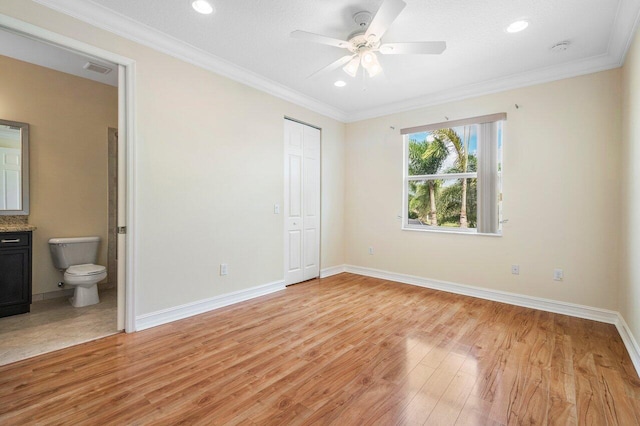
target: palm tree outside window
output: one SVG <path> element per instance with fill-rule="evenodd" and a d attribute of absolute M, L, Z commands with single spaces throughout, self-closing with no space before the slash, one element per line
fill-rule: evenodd
<path fill-rule="evenodd" d="M 408 129 L 403 129 L 405 150 L 403 229 L 412 229 L 488 234 L 501 234 L 502 180 L 502 146 L 503 122 L 506 118 L 506 113 Z"/>

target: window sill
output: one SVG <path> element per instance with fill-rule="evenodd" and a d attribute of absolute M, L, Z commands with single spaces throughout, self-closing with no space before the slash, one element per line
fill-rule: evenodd
<path fill-rule="evenodd" d="M 468 231 L 460 230 L 449 230 L 445 228 L 426 229 L 423 227 L 415 227 L 403 225 L 401 230 L 406 231 L 412 231 L 432 233 L 450 234 L 467 235 L 472 235 L 494 237 L 502 237 L 502 233 L 480 233 L 474 230 L 466 230 Z"/>

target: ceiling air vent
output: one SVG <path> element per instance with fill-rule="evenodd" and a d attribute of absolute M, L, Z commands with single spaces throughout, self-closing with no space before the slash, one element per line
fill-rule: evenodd
<path fill-rule="evenodd" d="M 91 62 L 87 62 L 83 67 L 84 69 L 102 74 L 107 74 L 112 71 L 112 68 L 102 65 Z"/>

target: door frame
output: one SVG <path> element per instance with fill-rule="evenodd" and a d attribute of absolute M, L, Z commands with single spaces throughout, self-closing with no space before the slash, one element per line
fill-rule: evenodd
<path fill-rule="evenodd" d="M 322 181 L 322 139 L 323 133 L 322 128 L 313 124 L 285 115 L 282 119 L 291 121 L 319 130 L 320 134 L 320 155 L 319 166 L 320 170 L 319 183 L 319 212 L 318 235 L 318 260 L 319 272 L 318 279 L 322 274 L 322 214 L 323 210 L 322 201 L 323 188 Z M 289 254 L 284 249 L 287 245 L 283 239 L 283 250 L 284 255 L 283 260 L 283 270 L 284 278 L 283 280 L 286 284 L 287 262 L 286 256 Z M 282 235 L 287 239 L 287 226 L 286 219 L 282 220 L 283 228 Z M 282 206 L 283 218 L 286 218 L 286 214 L 284 209 L 286 209 L 286 200 L 284 197 L 285 193 L 283 193 L 283 200 L 285 201 Z M 287 156 L 286 149 L 283 155 L 283 166 L 286 167 Z M 285 174 L 283 188 L 284 192 L 289 184 Z M 283 141 L 285 136 L 283 127 Z M 294 284 L 285 285 L 296 285 Z"/>
<path fill-rule="evenodd" d="M 118 87 L 118 122 L 119 136 L 118 141 L 119 155 L 118 179 L 120 188 L 124 189 L 118 196 L 118 227 L 126 227 L 126 234 L 118 234 L 118 257 L 124 259 L 124 271 L 119 271 L 118 288 L 124 287 L 124 304 L 118 302 L 118 330 L 124 329 L 128 333 L 136 331 L 135 298 L 135 276 L 136 240 L 135 179 L 136 127 L 135 104 L 136 106 L 135 70 L 136 62 L 129 58 L 56 33 L 26 22 L 0 14 L 0 28 L 21 35 L 88 56 L 117 64 L 119 76 Z M 124 283 L 120 283 L 120 277 L 124 279 Z"/>

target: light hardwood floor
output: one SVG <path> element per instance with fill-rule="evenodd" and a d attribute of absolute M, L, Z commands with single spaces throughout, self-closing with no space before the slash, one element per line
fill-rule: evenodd
<path fill-rule="evenodd" d="M 51 424 L 145 424 L 164 425 L 187 424 L 241 424 L 432 425 L 537 424 L 634 425 L 640 422 L 640 382 L 614 326 L 355 275 L 341 274 L 330 278 L 310 281 L 264 297 L 138 333 L 116 335 L 0 368 L 0 425 Z"/>

